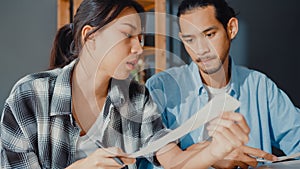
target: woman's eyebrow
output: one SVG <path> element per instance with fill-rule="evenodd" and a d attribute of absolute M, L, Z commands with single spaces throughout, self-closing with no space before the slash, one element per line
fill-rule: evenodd
<path fill-rule="evenodd" d="M 135 26 L 129 23 L 122 23 L 122 25 L 126 25 L 130 27 L 135 30 L 137 29 Z"/>

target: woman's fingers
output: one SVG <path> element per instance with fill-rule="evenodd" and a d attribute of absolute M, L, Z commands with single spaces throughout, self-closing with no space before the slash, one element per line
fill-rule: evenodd
<path fill-rule="evenodd" d="M 111 147 L 109 148 L 100 148 L 95 151 L 91 156 L 86 158 L 89 158 L 96 159 L 96 162 L 97 161 L 95 165 L 99 167 L 110 168 L 121 168 L 127 165 L 133 164 L 137 161 L 133 158 L 127 158 L 125 153 L 119 148 L 115 147 Z M 123 163 L 125 165 L 120 164 L 115 158 L 119 158 Z"/>
<path fill-rule="evenodd" d="M 134 158 L 120 157 L 119 157 L 122 162 L 126 165 L 134 164 L 136 161 L 136 159 Z"/>
<path fill-rule="evenodd" d="M 106 153 L 105 156 L 113 159 L 114 161 L 116 163 L 120 165 L 122 164 L 119 164 L 121 162 L 116 162 L 121 160 L 121 161 L 124 165 L 128 165 L 133 164 L 137 161 L 136 160 L 135 158 L 130 158 L 126 157 L 127 155 L 127 154 L 123 152 L 120 148 L 114 147 L 110 147 L 112 148 L 106 148 L 103 150 L 107 152 Z M 115 158 L 120 158 L 118 159 L 114 159 Z"/>
<path fill-rule="evenodd" d="M 101 155 L 105 157 L 111 157 L 122 156 L 126 156 L 126 153 L 123 152 L 122 149 L 121 149 L 117 147 L 111 147 L 107 148 L 102 148 L 97 150 L 100 156 Z"/>

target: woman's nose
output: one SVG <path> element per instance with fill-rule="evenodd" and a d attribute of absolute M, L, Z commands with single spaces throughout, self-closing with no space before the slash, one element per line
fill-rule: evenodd
<path fill-rule="evenodd" d="M 138 55 L 141 55 L 143 52 L 143 48 L 142 44 L 138 38 L 132 40 L 134 41 L 132 46 L 131 49 L 131 53 Z"/>

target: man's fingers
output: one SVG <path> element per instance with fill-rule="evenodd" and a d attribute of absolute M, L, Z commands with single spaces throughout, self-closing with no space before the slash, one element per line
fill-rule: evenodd
<path fill-rule="evenodd" d="M 247 146 L 242 146 L 241 148 L 243 149 L 244 153 L 249 155 L 251 156 L 260 157 L 258 158 L 263 158 L 270 161 L 276 161 L 277 159 L 277 157 L 276 156 L 271 154 L 259 149 Z"/>
<path fill-rule="evenodd" d="M 216 169 L 230 169 L 239 167 L 240 168 L 244 169 L 248 169 L 248 166 L 250 166 L 240 161 L 233 160 L 223 159 L 225 160 L 221 160 L 214 164 L 213 167 Z"/>
<path fill-rule="evenodd" d="M 244 133 L 244 132 L 240 127 L 240 126 L 233 122 L 234 121 L 221 119 L 219 121 L 215 121 L 213 122 L 208 124 L 207 127 L 208 131 L 210 131 L 210 133 L 214 132 L 215 130 L 221 132 L 224 130 L 224 134 L 227 134 L 228 136 L 228 132 L 230 132 L 231 133 L 230 138 L 233 139 L 237 138 L 238 139 L 242 141 L 243 143 L 244 144 L 248 142 L 248 134 Z M 227 128 L 229 131 L 225 131 Z"/>
<path fill-rule="evenodd" d="M 223 159 L 224 157 L 225 156 L 233 150 L 234 148 L 231 142 L 222 134 L 218 132 L 217 132 L 213 135 L 213 139 L 210 148 L 211 146 L 211 150 L 210 151 L 213 156 L 217 159 Z"/>
<path fill-rule="evenodd" d="M 236 136 L 229 128 L 225 127 L 219 125 L 219 126 L 214 127 L 214 129 L 210 130 L 210 128 L 208 125 L 208 129 L 209 133 L 208 131 L 209 136 L 215 137 L 213 136 L 218 133 L 224 136 L 234 147 L 238 147 L 242 145 L 245 142 L 243 141 L 244 140 L 237 138 L 241 136 Z"/>
<path fill-rule="evenodd" d="M 239 161 L 234 161 L 234 167 L 238 167 L 242 169 L 248 169 L 249 165 L 243 162 Z"/>
<path fill-rule="evenodd" d="M 234 121 L 237 125 L 238 124 L 245 133 L 248 134 L 250 133 L 250 129 L 243 115 L 238 113 L 232 112 L 225 112 L 221 115 L 221 119 L 222 118 Z"/>
<path fill-rule="evenodd" d="M 243 159 L 243 163 L 247 164 L 247 165 L 252 167 L 256 167 L 258 163 L 256 160 L 257 159 L 254 159 L 248 156 L 249 155 L 244 155 Z"/>
<path fill-rule="evenodd" d="M 201 142 L 194 144 L 187 148 L 188 151 L 194 150 L 198 151 L 201 150 L 206 147 L 211 143 L 207 141 L 203 141 L 205 142 Z"/>

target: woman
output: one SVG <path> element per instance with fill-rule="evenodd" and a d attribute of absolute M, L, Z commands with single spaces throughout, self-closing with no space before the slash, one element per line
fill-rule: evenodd
<path fill-rule="evenodd" d="M 1 168 L 119 168 L 123 167 L 134 168 L 136 159 L 128 158 L 126 153 L 135 152 L 168 132 L 162 124 L 160 116 L 146 89 L 135 82 L 127 80 L 130 72 L 137 63 L 138 57 L 143 51 L 141 33 L 141 19 L 138 13 L 144 12 L 142 7 L 133 0 L 83 0 L 74 18 L 74 24 L 66 25 L 58 31 L 52 52 L 51 66 L 54 67 L 60 64 L 60 68 L 29 75 L 19 81 L 14 87 L 6 102 L 1 121 Z M 175 143 L 171 143 L 154 154 L 147 157 L 152 163 L 168 168 L 206 168 L 222 158 L 236 148 L 246 143 L 248 139 L 249 128 L 241 115 L 233 113 L 224 113 L 219 119 L 220 123 L 211 123 L 211 134 L 213 128 L 218 127 L 213 137 L 213 141 L 208 145 L 196 145 L 185 151 L 181 150 Z M 114 157 L 119 157 L 125 165 L 117 163 Z"/>

